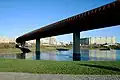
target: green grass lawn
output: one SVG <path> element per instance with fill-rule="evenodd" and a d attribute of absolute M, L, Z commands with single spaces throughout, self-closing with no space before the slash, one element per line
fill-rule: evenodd
<path fill-rule="evenodd" d="M 87 74 L 85 75 L 90 74 L 94 74 L 98 75 L 103 74 L 120 74 L 120 62 L 118 61 L 51 61 L 35 60 L 22 60 L 16 59 L 18 60 L 14 59 L 0 59 L 0 71 L 3 72 L 26 72 L 30 73 L 49 74 Z"/>

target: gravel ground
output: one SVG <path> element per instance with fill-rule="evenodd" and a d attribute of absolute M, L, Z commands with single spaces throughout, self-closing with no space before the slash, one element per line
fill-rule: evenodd
<path fill-rule="evenodd" d="M 26 73 L 22 73 L 8 72 L 0 72 L 0 80 L 120 80 L 120 75 L 76 75 L 62 74 L 36 74 Z"/>

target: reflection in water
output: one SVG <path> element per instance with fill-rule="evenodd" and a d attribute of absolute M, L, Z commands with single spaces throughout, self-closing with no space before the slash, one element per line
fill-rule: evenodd
<path fill-rule="evenodd" d="M 55 57 L 56 56 L 55 53 L 41 53 L 40 59 L 43 60 L 56 60 Z"/>
<path fill-rule="evenodd" d="M 81 60 L 89 60 L 89 50 L 85 50 L 87 49 L 83 50 L 85 49 L 81 50 L 83 49 L 80 50 L 81 56 Z"/>
<path fill-rule="evenodd" d="M 16 54 L 5 54 L 1 53 L 0 56 L 0 58 L 11 59 L 16 59 Z"/>
<path fill-rule="evenodd" d="M 116 60 L 116 51 L 114 50 L 107 50 L 103 51 L 97 50 L 90 50 L 89 53 L 89 57 L 90 59 L 88 60 Z"/>
<path fill-rule="evenodd" d="M 100 51 L 102 50 L 82 50 L 80 51 L 81 55 L 81 60 L 99 60 L 97 61 L 101 60 L 99 61 L 104 60 L 120 60 L 120 50 L 108 50 L 102 51 L 104 50 Z M 42 60 L 50 60 L 65 61 L 72 61 L 73 59 L 72 60 L 73 57 L 72 50 L 68 51 L 58 51 L 47 53 L 41 53 L 40 58 Z M 21 54 L 9 54 L 1 53 L 0 56 L 0 58 L 13 59 L 21 59 L 21 57 L 22 59 Z M 25 56 L 25 59 L 31 59 L 35 60 L 36 56 L 35 58 L 35 54 L 31 53 L 27 53 Z"/>
<path fill-rule="evenodd" d="M 116 50 L 116 60 L 120 60 L 120 50 Z"/>
<path fill-rule="evenodd" d="M 0 53 L 0 58 L 11 59 L 23 59 L 23 55 L 21 54 L 13 54 L 9 53 L 5 54 L 6 53 Z"/>

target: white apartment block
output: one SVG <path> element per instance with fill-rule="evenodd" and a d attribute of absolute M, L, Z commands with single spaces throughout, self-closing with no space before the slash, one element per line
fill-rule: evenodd
<path fill-rule="evenodd" d="M 44 45 L 56 45 L 57 43 L 56 38 L 54 37 L 46 37 L 48 38 L 44 38 L 40 39 L 41 44 Z"/>
<path fill-rule="evenodd" d="M 90 37 L 88 38 L 81 38 L 80 41 L 81 46 L 82 45 L 86 44 L 84 45 L 97 44 L 107 44 L 105 43 L 110 44 L 115 44 L 116 42 L 116 38 L 114 37 Z"/>
<path fill-rule="evenodd" d="M 93 37 L 89 38 L 89 44 L 106 44 L 104 43 L 111 44 L 115 44 L 116 42 L 116 41 L 115 37 Z"/>
<path fill-rule="evenodd" d="M 56 45 L 57 43 L 56 38 L 54 37 L 48 37 L 46 38 L 41 38 L 40 40 L 40 44 L 43 45 Z M 26 41 L 29 43 L 36 43 L 36 40 L 29 40 L 31 41 Z"/>

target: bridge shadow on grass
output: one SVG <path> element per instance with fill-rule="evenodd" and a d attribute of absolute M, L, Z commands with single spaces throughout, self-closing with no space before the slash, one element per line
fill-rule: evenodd
<path fill-rule="evenodd" d="M 120 69 L 119 68 L 115 68 L 107 66 L 95 65 L 94 63 L 93 65 L 89 64 L 78 64 L 84 66 L 85 66 L 98 68 L 110 70 L 120 72 Z"/>

